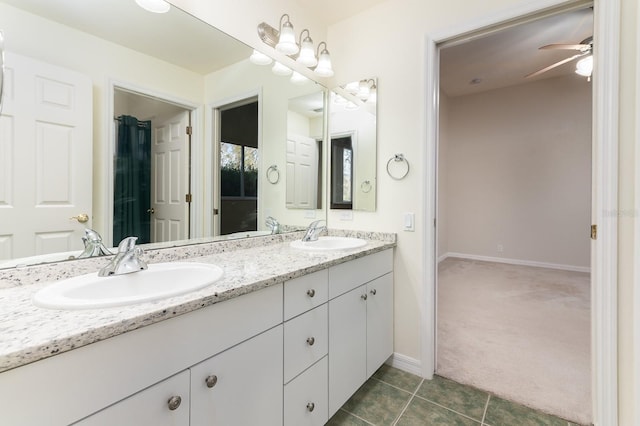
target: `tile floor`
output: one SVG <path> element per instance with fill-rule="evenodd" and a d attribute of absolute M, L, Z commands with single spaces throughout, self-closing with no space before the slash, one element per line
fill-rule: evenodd
<path fill-rule="evenodd" d="M 472 387 L 466 386 L 438 376 L 429 381 L 384 364 L 345 404 L 329 421 L 328 426 L 352 426 L 383 425 L 414 426 L 422 425 L 503 426 L 575 426 L 569 422 L 502 399 Z"/>

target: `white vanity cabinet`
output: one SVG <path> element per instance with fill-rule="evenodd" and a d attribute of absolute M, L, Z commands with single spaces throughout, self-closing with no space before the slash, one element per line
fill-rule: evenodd
<path fill-rule="evenodd" d="M 330 268 L 329 273 L 329 287 L 330 291 L 329 316 L 329 416 L 333 415 L 348 399 L 393 353 L 393 303 L 392 250 L 387 250 Z"/>

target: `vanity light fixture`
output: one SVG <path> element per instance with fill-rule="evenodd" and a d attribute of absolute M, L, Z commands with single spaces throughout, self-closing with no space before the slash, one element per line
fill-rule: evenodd
<path fill-rule="evenodd" d="M 299 47 L 296 42 L 296 38 L 294 30 L 289 18 L 289 14 L 283 14 L 280 19 L 280 26 L 278 42 L 275 47 L 277 51 L 286 55 L 293 55 L 299 52 Z M 282 22 L 286 17 L 286 21 Z"/>
<path fill-rule="evenodd" d="M 299 63 L 307 67 L 315 67 L 318 63 L 314 50 L 313 42 L 308 29 L 304 29 L 300 35 L 300 51 L 297 59 L 295 60 Z M 302 37 L 306 31 L 306 36 L 303 40 Z"/>
<path fill-rule="evenodd" d="M 364 102 L 375 100 L 376 96 L 376 91 L 377 87 L 374 79 L 367 79 L 359 81 L 358 86 L 358 90 L 356 94 L 357 97 Z"/>
<path fill-rule="evenodd" d="M 171 6 L 169 3 L 164 0 L 135 0 L 138 5 L 142 8 L 150 12 L 159 14 L 166 13 L 170 10 Z"/>
<path fill-rule="evenodd" d="M 269 65 L 274 61 L 270 57 L 254 49 L 252 54 L 249 59 L 250 61 L 251 62 L 257 65 Z"/>
<path fill-rule="evenodd" d="M 299 43 L 296 42 L 295 34 L 288 14 L 283 14 L 280 19 L 280 26 L 278 30 L 265 22 L 258 24 L 257 31 L 260 39 L 266 44 L 274 48 L 279 52 L 291 57 L 301 64 L 309 68 L 314 68 L 314 73 L 320 77 L 330 77 L 334 75 L 331 63 L 330 55 L 325 42 L 321 42 L 318 46 L 317 51 L 314 52 L 313 40 L 311 39 L 309 29 L 304 29 L 300 34 Z"/>
<path fill-rule="evenodd" d="M 277 75 L 284 76 L 288 76 L 292 74 L 292 70 L 279 62 L 275 61 L 274 65 L 272 68 L 272 72 Z"/>
<path fill-rule="evenodd" d="M 315 74 L 321 77 L 332 77 L 334 74 L 331 62 L 330 55 L 326 47 L 326 43 L 324 42 L 319 43 L 317 51 L 318 53 L 318 63 L 314 71 Z M 324 48 L 321 52 L 320 49 L 324 44 Z"/>
<path fill-rule="evenodd" d="M 593 68 L 593 57 L 594 56 L 590 55 L 580 60 L 576 64 L 576 68 L 575 72 L 582 76 L 588 77 L 590 80 L 592 74 Z"/>

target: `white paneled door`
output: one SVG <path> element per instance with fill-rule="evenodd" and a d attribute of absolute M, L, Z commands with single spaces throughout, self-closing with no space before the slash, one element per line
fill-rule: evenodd
<path fill-rule="evenodd" d="M 189 111 L 185 111 L 166 119 L 159 119 L 153 126 L 152 160 L 151 171 L 152 175 L 151 188 L 151 242 L 158 242 L 182 240 L 188 238 L 188 204 L 185 197 L 188 192 L 188 161 L 189 137 L 187 130 L 189 123 Z"/>
<path fill-rule="evenodd" d="M 317 205 L 318 171 L 318 149 L 316 141 L 312 138 L 298 135 L 289 135 L 287 139 L 286 170 L 287 179 L 286 198 L 286 207 L 293 208 L 316 209 Z"/>
<path fill-rule="evenodd" d="M 92 83 L 89 78 L 76 72 L 22 56 L 6 52 L 5 90 L 2 114 L 0 118 L 0 259 L 15 258 L 81 249 L 85 226 L 90 227 L 92 214 Z M 80 215 L 86 215 L 87 221 Z"/>

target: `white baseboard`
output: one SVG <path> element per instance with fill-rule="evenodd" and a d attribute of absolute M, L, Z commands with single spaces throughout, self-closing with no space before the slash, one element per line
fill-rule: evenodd
<path fill-rule="evenodd" d="M 397 353 L 393 353 L 393 355 L 385 362 L 389 365 L 393 367 L 418 376 L 422 376 L 421 368 L 421 364 L 419 360 Z"/>
<path fill-rule="evenodd" d="M 449 252 L 438 258 L 438 262 L 450 257 L 491 262 L 537 267 L 570 271 L 591 273 L 591 267 L 586 267 L 542 262 L 514 259 L 494 257 L 476 255 L 459 253 Z"/>

